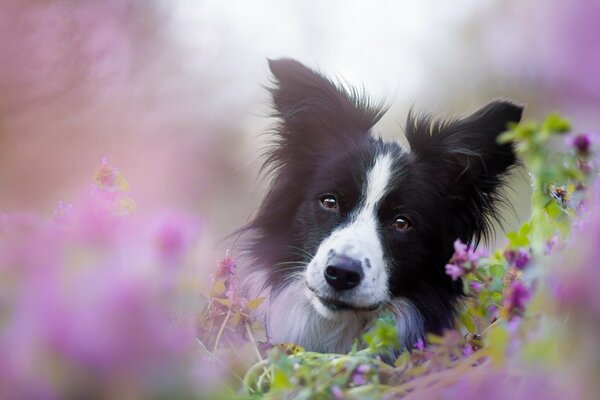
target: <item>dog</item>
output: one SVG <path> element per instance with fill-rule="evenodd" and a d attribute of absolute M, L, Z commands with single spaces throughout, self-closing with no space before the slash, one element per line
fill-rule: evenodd
<path fill-rule="evenodd" d="M 337 353 L 346 353 L 381 311 L 390 311 L 395 318 L 403 348 L 410 348 L 428 333 L 439 334 L 454 327 L 463 292 L 461 279 L 454 281 L 445 272 L 445 266 L 453 254 L 453 243 L 458 239 L 473 246 L 490 235 L 492 222 L 499 219 L 498 206 L 507 201 L 503 191 L 508 174 L 518 163 L 513 146 L 496 142 L 499 134 L 521 119 L 522 107 L 510 101 L 493 101 L 466 117 L 441 120 L 409 113 L 404 131 L 409 146 L 372 136 L 372 128 L 387 110 L 383 105 L 373 103 L 363 92 L 338 83 L 292 59 L 268 60 L 274 82 L 271 91 L 276 124 L 263 168 L 271 179 L 269 189 L 253 219 L 241 229 L 247 236 L 242 254 L 244 292 L 249 298 L 264 297 L 264 301 L 257 311 L 257 317 L 264 321 L 270 340 L 275 343 L 295 343 L 310 351 Z"/>

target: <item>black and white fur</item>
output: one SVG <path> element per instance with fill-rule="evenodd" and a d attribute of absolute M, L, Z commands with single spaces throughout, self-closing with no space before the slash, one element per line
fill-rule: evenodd
<path fill-rule="evenodd" d="M 496 140 L 509 123 L 521 120 L 522 107 L 507 101 L 493 101 L 465 118 L 437 121 L 427 116 L 408 115 L 405 131 L 410 150 L 397 142 L 386 142 L 372 135 L 371 130 L 386 110 L 372 103 L 363 94 L 333 82 L 322 75 L 291 59 L 280 59 L 268 62 L 275 81 L 271 91 L 278 124 L 274 131 L 274 140 L 267 149 L 265 167 L 272 180 L 269 190 L 256 216 L 242 231 L 249 236 L 243 285 L 249 297 L 265 297 L 259 313 L 273 342 L 293 342 L 313 351 L 345 353 L 380 311 L 389 310 L 394 314 L 404 346 L 410 347 L 427 332 L 440 333 L 453 325 L 462 292 L 462 282 L 447 277 L 444 268 L 453 252 L 453 243 L 456 239 L 475 244 L 489 233 L 491 221 L 498 218 L 497 206 L 503 199 L 500 189 L 508 172 L 516 163 L 514 149 L 509 145 L 499 145 Z"/>

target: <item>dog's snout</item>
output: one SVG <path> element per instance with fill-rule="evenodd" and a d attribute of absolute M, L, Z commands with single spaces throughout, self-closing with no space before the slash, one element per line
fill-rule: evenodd
<path fill-rule="evenodd" d="M 364 275 L 360 260 L 355 259 L 343 256 L 336 255 L 330 258 L 324 273 L 327 283 L 333 288 L 338 291 L 342 291 L 349 290 L 358 286 L 364 276 Z"/>

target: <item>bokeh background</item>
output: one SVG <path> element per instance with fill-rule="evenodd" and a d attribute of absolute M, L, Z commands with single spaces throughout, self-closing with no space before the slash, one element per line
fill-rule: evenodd
<path fill-rule="evenodd" d="M 141 214 L 172 208 L 184 209 L 202 217 L 204 243 L 217 254 L 233 244 L 223 238 L 247 221 L 257 208 L 265 183 L 256 177 L 261 164 L 257 153 L 269 138 L 260 135 L 269 125 L 269 98 L 263 86 L 270 84 L 266 58 L 291 57 L 364 88 L 376 99 L 385 98 L 392 107 L 374 130 L 385 137 L 402 137 L 402 125 L 409 108 L 446 115 L 471 111 L 493 98 L 509 98 L 526 105 L 525 118 L 539 118 L 554 110 L 571 117 L 576 131 L 591 131 L 600 127 L 600 1 L 517 0 L 393 1 L 330 1 L 114 0 L 0 0 L 0 212 L 30 210 L 49 216 L 59 200 L 74 200 L 104 155 L 126 175 Z M 511 229 L 527 216 L 529 201 L 527 177 L 517 174 L 511 196 L 516 213 L 507 213 L 507 229 Z"/>

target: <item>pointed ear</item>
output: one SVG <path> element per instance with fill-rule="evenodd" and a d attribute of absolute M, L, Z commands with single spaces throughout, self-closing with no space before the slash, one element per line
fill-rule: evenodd
<path fill-rule="evenodd" d="M 439 169 L 439 176 L 446 184 L 459 186 L 476 184 L 478 179 L 498 176 L 507 172 L 516 162 L 516 158 L 513 146 L 509 144 L 498 144 L 497 139 L 500 134 L 508 129 L 509 123 L 518 123 L 522 115 L 523 107 L 508 101 L 493 101 L 465 118 L 445 121 L 432 121 L 429 116 L 414 117 L 410 114 L 407 121 L 406 135 L 411 147 L 411 151 L 421 159 L 430 161 L 436 164 Z"/>
<path fill-rule="evenodd" d="M 409 114 L 406 130 L 407 138 L 416 161 L 416 167 L 428 171 L 427 174 L 446 187 L 445 199 L 449 215 L 453 219 L 454 239 L 458 238 L 469 243 L 473 238 L 476 244 L 482 237 L 488 237 L 491 230 L 490 221 L 495 220 L 502 223 L 497 207 L 498 203 L 506 203 L 501 186 L 504 182 L 509 170 L 518 163 L 512 144 L 498 144 L 497 137 L 507 129 L 510 123 L 518 123 L 521 118 L 523 107 L 508 101 L 493 101 L 465 118 L 446 121 L 433 121 L 427 116 L 416 118 Z"/>
<path fill-rule="evenodd" d="M 356 90 L 343 88 L 322 75 L 310 69 L 299 62 L 292 59 L 269 60 L 269 67 L 274 77 L 274 87 L 270 89 L 272 95 L 275 111 L 275 116 L 280 118 L 281 126 L 278 133 L 283 140 L 301 141 L 306 143 L 307 140 L 317 141 L 336 139 L 346 140 L 356 138 L 367 137 L 372 126 L 380 119 L 384 112 L 381 107 L 373 106 L 367 98 Z"/>

